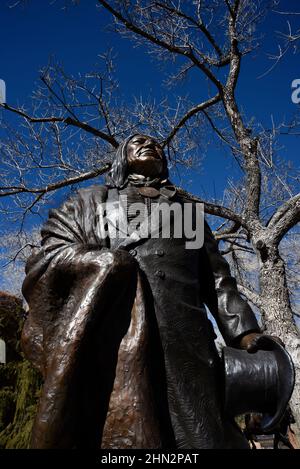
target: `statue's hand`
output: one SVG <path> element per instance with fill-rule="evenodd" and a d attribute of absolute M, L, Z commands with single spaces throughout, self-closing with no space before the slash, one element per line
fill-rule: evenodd
<path fill-rule="evenodd" d="M 241 349 L 245 350 L 250 353 L 253 353 L 263 348 L 264 347 L 260 347 L 259 340 L 265 334 L 253 332 L 255 333 L 250 333 L 242 337 L 242 338 L 239 345 Z M 284 347 L 284 344 L 279 337 L 275 336 L 270 336 L 273 340 L 277 342 L 282 346 Z"/>
<path fill-rule="evenodd" d="M 240 342 L 239 347 L 244 350 L 246 350 L 249 352 L 254 352 L 258 350 L 257 343 L 258 339 L 264 334 L 253 332 L 255 333 L 250 333 L 243 336 Z"/>

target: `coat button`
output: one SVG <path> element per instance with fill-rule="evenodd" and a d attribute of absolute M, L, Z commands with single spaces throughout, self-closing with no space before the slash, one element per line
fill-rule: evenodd
<path fill-rule="evenodd" d="M 129 251 L 130 254 L 135 257 L 137 255 L 137 251 L 134 249 L 133 249 Z"/>
<path fill-rule="evenodd" d="M 155 253 L 156 255 L 161 257 L 162 256 L 164 255 L 164 251 L 162 250 L 156 250 Z"/>
<path fill-rule="evenodd" d="M 155 275 L 160 278 L 163 279 L 165 278 L 165 272 L 164 272 L 160 270 L 159 270 L 155 272 Z"/>

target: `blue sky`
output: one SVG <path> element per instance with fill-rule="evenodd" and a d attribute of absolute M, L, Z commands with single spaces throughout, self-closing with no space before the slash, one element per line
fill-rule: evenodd
<path fill-rule="evenodd" d="M 169 92 L 162 88 L 162 75 L 142 49 L 133 48 L 129 41 L 123 41 L 113 33 L 105 30 L 111 18 L 107 12 L 96 8 L 97 0 L 82 0 L 78 6 L 62 9 L 64 1 L 58 0 L 54 3 L 47 0 L 31 0 L 22 7 L 8 8 L 16 2 L 12 0 L 3 0 L 0 4 L 0 47 L 1 52 L 0 77 L 6 81 L 7 89 L 7 102 L 13 106 L 28 103 L 42 67 L 46 65 L 50 56 L 55 56 L 70 74 L 82 73 L 92 70 L 102 52 L 112 46 L 117 54 L 117 75 L 120 81 L 122 91 L 129 103 L 135 96 L 152 96 L 158 98 Z M 276 52 L 277 39 L 274 31 L 283 30 L 286 26 L 285 22 L 288 18 L 274 13 L 264 24 L 262 32 L 264 47 L 248 57 L 243 65 L 240 84 L 237 91 L 240 104 L 248 118 L 255 117 L 256 122 L 262 122 L 267 127 L 271 127 L 271 115 L 276 124 L 292 115 L 297 107 L 291 100 L 291 82 L 296 78 L 300 78 L 299 55 L 288 53 L 277 67 L 267 76 L 258 78 L 272 65 L 266 54 Z M 239 174 L 234 162 L 224 149 L 217 147 L 211 147 L 200 171 L 192 175 L 194 181 L 188 189 L 209 199 L 215 195 L 221 197 L 228 176 L 234 177 Z M 283 137 L 282 143 L 281 156 L 299 164 L 299 139 Z M 188 90 L 192 98 L 205 97 L 205 88 L 202 92 L 196 77 L 192 77 L 182 88 L 182 94 Z M 291 11 L 299 11 L 299 2 L 295 0 L 285 0 L 283 9 Z M 295 29 L 299 29 L 300 15 L 291 21 Z M 57 194 L 54 203 L 63 197 Z M 17 126 L 21 120 L 15 119 Z"/>
<path fill-rule="evenodd" d="M 174 92 L 167 92 L 161 85 L 164 77 L 142 49 L 134 48 L 130 42 L 121 40 L 117 35 L 107 30 L 106 26 L 111 20 L 111 16 L 105 11 L 96 8 L 97 0 L 81 0 L 78 6 L 62 9 L 64 1 L 30 0 L 22 7 L 9 8 L 16 0 L 0 0 L 0 78 L 5 80 L 7 88 L 7 102 L 13 106 L 30 103 L 30 97 L 39 78 L 39 70 L 46 65 L 51 56 L 63 64 L 66 71 L 70 74 L 84 73 L 90 71 L 99 60 L 98 55 L 112 46 L 116 54 L 117 76 L 120 82 L 122 92 L 129 104 L 135 96 L 152 97 L 158 100 L 167 93 L 172 100 Z M 263 47 L 247 57 L 243 64 L 240 83 L 237 92 L 240 104 L 247 118 L 254 118 L 257 123 L 262 122 L 268 129 L 271 125 L 271 115 L 276 125 L 297 111 L 297 105 L 293 104 L 291 98 L 291 84 L 294 79 L 300 78 L 300 54 L 293 54 L 291 50 L 272 72 L 264 77 L 259 78 L 272 64 L 266 54 L 276 52 L 278 40 L 275 31 L 287 30 L 286 20 L 290 20 L 294 30 L 300 29 L 300 15 L 294 18 L 284 17 L 274 13 L 265 22 L 261 31 Z M 215 196 L 221 197 L 228 178 L 240 177 L 239 170 L 231 157 L 225 149 L 219 145 L 211 146 L 200 170 L 189 175 L 193 182 L 188 186 L 189 190 L 209 200 Z M 299 167 L 299 137 L 282 137 L 280 156 Z M 198 101 L 206 95 L 206 84 L 193 74 L 181 90 L 183 95 L 188 91 L 191 97 Z M 286 11 L 300 11 L 299 0 L 285 0 L 283 4 Z M 58 206 L 66 195 L 62 190 L 53 197 L 52 206 Z M 1 230 L 11 227 L 3 217 L 0 224 Z M 16 127 L 21 123 L 21 119 L 10 116 Z M 43 211 L 43 218 L 47 217 L 47 210 Z M 29 223 L 41 222 L 39 219 Z"/>

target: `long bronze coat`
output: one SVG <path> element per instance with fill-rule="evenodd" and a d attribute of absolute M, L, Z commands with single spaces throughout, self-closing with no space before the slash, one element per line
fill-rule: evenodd
<path fill-rule="evenodd" d="M 43 374 L 45 382 L 33 431 L 32 446 L 38 448 L 106 447 L 111 448 L 232 448 L 248 447 L 246 441 L 236 426 L 222 414 L 223 371 L 214 344 L 214 332 L 205 310 L 204 303 L 210 309 L 227 344 L 234 346 L 243 333 L 259 330 L 254 314 L 238 293 L 236 283 L 225 260 L 221 255 L 209 227 L 205 226 L 205 243 L 201 249 L 185 249 L 185 239 L 140 239 L 136 235 L 128 239 L 102 239 L 99 226 L 105 222 L 98 207 L 107 200 L 113 202 L 119 195 L 117 189 L 109 189 L 104 185 L 81 190 L 58 209 L 50 212 L 49 219 L 42 231 L 42 247 L 30 257 L 27 264 L 23 292 L 29 306 L 29 315 L 24 327 L 22 341 L 25 354 Z M 175 200 L 180 203 L 194 203 L 176 195 Z M 113 215 L 108 213 L 109 222 L 113 224 Z"/>

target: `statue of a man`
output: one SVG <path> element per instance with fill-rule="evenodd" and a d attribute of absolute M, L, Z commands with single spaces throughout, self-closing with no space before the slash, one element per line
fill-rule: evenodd
<path fill-rule="evenodd" d="M 23 292 L 29 306 L 29 315 L 23 331 L 22 341 L 25 354 L 43 374 L 44 385 L 33 430 L 32 447 L 43 448 L 248 448 L 247 441 L 233 421 L 224 415 L 222 403 L 223 371 L 214 341 L 215 335 L 205 309 L 205 304 L 214 316 L 226 343 L 232 347 L 248 349 L 254 347 L 260 332 L 254 313 L 240 295 L 227 263 L 220 253 L 209 226 L 205 221 L 203 246 L 186 246 L 187 236 L 175 237 L 172 228 L 188 222 L 196 223 L 196 203 L 176 190 L 168 178 L 167 162 L 162 147 L 151 137 L 138 134 L 130 137 L 119 147 L 105 186 L 94 186 L 80 190 L 57 210 L 52 210 L 42 232 L 42 245 L 28 260 Z M 171 232 L 169 237 L 160 237 L 160 221 L 154 237 L 145 224 L 163 203 L 171 208 L 176 203 L 180 207 L 188 206 L 190 210 L 184 211 L 179 225 L 177 215 L 170 216 Z M 131 208 L 139 206 L 139 215 Z"/>

